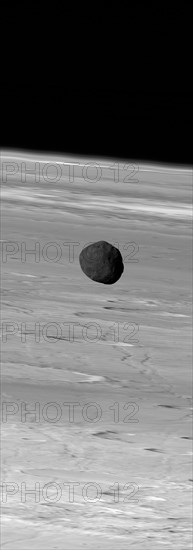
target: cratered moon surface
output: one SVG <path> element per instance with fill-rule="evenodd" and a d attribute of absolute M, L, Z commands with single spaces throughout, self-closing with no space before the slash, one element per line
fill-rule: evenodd
<path fill-rule="evenodd" d="M 79 258 L 80 266 L 85 275 L 94 281 L 105 284 L 113 284 L 119 280 L 124 270 L 124 267 L 121 254 L 119 250 L 115 247 L 109 243 L 105 241 L 98 241 L 88 246 L 81 251 Z"/>

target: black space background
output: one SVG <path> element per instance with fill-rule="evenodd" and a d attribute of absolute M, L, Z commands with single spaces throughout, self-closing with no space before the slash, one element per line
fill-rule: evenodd
<path fill-rule="evenodd" d="M 86 7 L 56 3 L 52 6 L 26 2 L 15 4 L 13 8 L 5 3 L 2 18 L 2 32 L 1 94 L 1 147 L 37 151 L 45 151 L 102 157 L 111 157 L 190 165 L 192 158 L 192 85 L 191 49 L 192 17 L 191 4 L 164 6 L 160 3 L 138 3 L 105 7 L 98 4 L 90 4 Z"/>

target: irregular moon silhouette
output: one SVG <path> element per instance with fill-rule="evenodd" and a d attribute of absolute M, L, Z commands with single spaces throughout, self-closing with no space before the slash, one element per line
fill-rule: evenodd
<path fill-rule="evenodd" d="M 81 252 L 79 256 L 79 260 L 81 268 L 85 275 L 94 281 L 105 284 L 113 284 L 118 281 L 124 271 L 124 267 L 121 254 L 119 250 L 115 247 L 105 241 L 99 241 L 84 248 Z"/>

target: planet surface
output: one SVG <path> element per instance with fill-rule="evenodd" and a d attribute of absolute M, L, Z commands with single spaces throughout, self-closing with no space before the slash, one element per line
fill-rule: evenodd
<path fill-rule="evenodd" d="M 191 548 L 192 518 L 192 432 L 191 428 L 192 326 L 191 298 L 192 294 L 192 171 L 174 166 L 139 164 L 134 166 L 119 163 L 119 183 L 114 181 L 114 165 L 108 160 L 77 157 L 10 151 L 1 151 L 2 177 L 1 200 L 2 304 L 1 375 L 3 456 L 2 497 L 2 539 L 5 550 L 65 549 L 122 550 L 129 549 L 142 550 L 185 549 Z M 101 284 L 87 276 L 89 259 L 91 277 L 97 259 L 97 277 L 102 257 Z M 111 284 L 118 274 L 120 255 L 125 269 L 117 283 Z M 84 260 L 85 274 L 81 269 L 79 255 Z M 100 166 L 102 178 L 94 182 Z M 86 169 L 91 181 L 85 181 Z"/>

